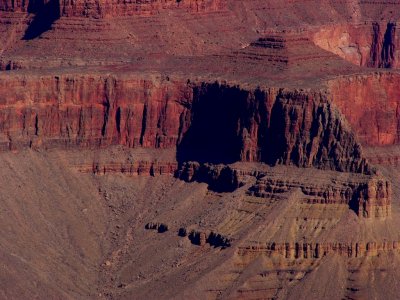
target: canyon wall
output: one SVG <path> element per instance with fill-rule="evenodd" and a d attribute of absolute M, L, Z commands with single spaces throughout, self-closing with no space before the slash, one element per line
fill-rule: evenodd
<path fill-rule="evenodd" d="M 397 73 L 387 73 L 375 73 L 368 75 L 364 75 L 345 77 L 333 80 L 328 84 L 332 95 L 332 101 L 346 117 L 346 118 L 351 125 L 357 136 L 364 145 L 372 146 L 389 145 L 398 144 L 400 141 L 399 137 L 400 123 L 399 109 L 400 101 L 400 91 L 398 87 L 400 83 L 400 75 Z"/>
<path fill-rule="evenodd" d="M 356 65 L 377 68 L 398 68 L 400 59 L 400 42 L 399 31 L 396 30 L 397 24 L 393 21 L 385 21 L 379 20 L 379 22 L 365 22 L 365 24 L 345 24 L 333 26 L 326 26 L 317 31 L 313 36 L 314 43 L 325 50 L 335 53 L 344 59 Z"/>
<path fill-rule="evenodd" d="M 177 155 L 179 161 L 193 161 L 219 163 L 228 163 L 236 161 L 260 161 L 272 164 L 293 164 L 304 167 L 312 166 L 342 171 L 349 170 L 356 172 L 367 172 L 367 163 L 362 159 L 361 149 L 350 129 L 340 115 L 339 111 L 334 108 L 323 93 L 307 91 L 276 89 L 265 89 L 245 90 L 238 87 L 232 87 L 216 84 L 203 84 L 193 88 L 193 100 L 190 119 L 191 123 L 178 146 Z"/>
<path fill-rule="evenodd" d="M 304 203 L 313 204 L 344 204 L 349 206 L 359 217 L 372 218 L 385 218 L 391 215 L 391 204 L 392 192 L 391 183 L 381 176 L 374 175 L 369 178 L 347 178 L 344 182 L 338 179 L 324 182 L 320 179 L 313 182 L 308 181 L 304 178 L 295 180 L 288 178 L 276 178 L 267 175 L 257 180 L 256 184 L 249 189 L 249 194 L 256 197 L 269 198 L 288 192 L 297 188 L 301 190 L 302 196 L 300 200 Z"/>
<path fill-rule="evenodd" d="M 279 199 L 292 192 L 298 190 L 297 201 L 306 204 L 345 205 L 355 212 L 359 217 L 384 219 L 391 215 L 391 207 L 392 191 L 391 182 L 381 175 L 376 174 L 364 175 L 349 173 L 343 173 L 324 171 L 310 170 L 304 175 L 304 170 L 288 167 L 284 170 L 273 167 L 274 171 L 267 170 L 261 166 L 255 168 L 233 165 L 223 165 L 201 164 L 197 162 L 185 162 L 176 174 L 179 178 L 190 182 L 194 181 L 208 183 L 209 189 L 219 192 L 231 192 L 245 185 L 251 176 L 257 181 L 249 187 L 246 193 L 251 196 L 267 199 Z"/>
<path fill-rule="evenodd" d="M 119 0 L 104 0 L 100 1 L 88 0 L 81 0 L 77 1 L 71 0 L 24 0 L 20 1 L 8 0 L 0 0 L 0 11 L 10 11 L 36 13 L 51 3 L 58 7 L 58 14 L 62 16 L 89 17 L 93 17 L 100 18 L 114 16 L 151 15 L 165 9 L 181 9 L 190 12 L 204 12 L 217 11 L 226 8 L 226 0 L 148 0 L 144 1 L 138 0 L 125 1 Z"/>
<path fill-rule="evenodd" d="M 237 161 L 264 162 L 271 164 L 292 164 L 304 167 L 314 166 L 319 168 L 364 173 L 371 172 L 361 153 L 361 148 L 346 122 L 324 93 L 291 89 L 267 88 L 262 90 L 216 83 L 188 83 L 184 80 L 173 81 L 168 78 L 143 78 L 138 75 L 110 76 L 69 75 L 51 76 L 11 76 L 4 74 L 0 84 L 1 93 L 0 100 L 0 144 L 2 149 L 19 149 L 25 147 L 87 147 L 91 148 L 119 144 L 131 147 L 157 148 L 164 149 L 177 147 L 177 162 L 194 161 L 216 163 L 229 163 Z"/>
<path fill-rule="evenodd" d="M 164 9 L 181 9 L 190 12 L 206 12 L 222 10 L 226 7 L 226 0 L 182 0 L 178 1 L 174 0 L 158 0 L 142 1 L 138 0 L 128 1 L 115 0 L 97 1 L 89 0 L 79 1 L 63 0 L 61 3 L 61 14 L 64 16 L 79 16 L 98 17 L 121 16 L 144 15 L 148 15 L 156 13 Z"/>
<path fill-rule="evenodd" d="M 244 247 L 239 247 L 237 254 L 243 261 L 251 260 L 262 254 L 268 257 L 275 255 L 280 255 L 288 259 L 317 259 L 329 255 L 336 255 L 348 258 L 367 257 L 374 257 L 383 252 L 399 252 L 399 241 L 385 241 L 383 242 L 355 242 L 351 243 L 341 242 L 319 242 L 309 243 L 305 242 L 291 243 L 273 243 L 275 242 Z"/>
<path fill-rule="evenodd" d="M 167 81 L 162 84 L 156 81 L 136 78 L 129 78 L 122 80 L 109 76 L 78 76 L 49 76 L 29 78 L 25 77 L 20 77 L 11 81 L 6 80 L 1 83 L 4 91 L 1 96 L 2 116 L 2 148 L 17 148 L 25 146 L 64 147 L 72 146 L 99 147 L 114 144 L 121 144 L 130 147 L 141 146 L 145 147 L 168 148 L 176 145 L 180 129 L 180 116 L 186 110 L 185 106 L 178 102 L 191 97 L 185 85 L 175 85 Z M 12 82 L 13 88 L 5 88 Z"/>
<path fill-rule="evenodd" d="M 398 66 L 399 57 L 399 53 L 397 50 L 398 46 L 400 46 L 396 33 L 396 23 L 388 22 L 385 29 L 382 25 L 377 22 L 373 24 L 373 39 L 371 47 L 371 52 L 370 59 L 368 63 L 368 67 L 392 68 Z"/>
<path fill-rule="evenodd" d="M 0 3 L 0 11 L 19 12 L 21 12 L 36 13 L 42 9 L 47 5 L 50 3 L 58 2 L 58 0 L 1 0 Z"/>

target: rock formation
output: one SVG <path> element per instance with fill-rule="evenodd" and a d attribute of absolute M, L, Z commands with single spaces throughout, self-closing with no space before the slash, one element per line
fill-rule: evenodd
<path fill-rule="evenodd" d="M 347 205 L 361 217 L 372 218 L 385 218 L 391 215 L 391 200 L 392 196 L 391 183 L 384 179 L 377 176 L 371 176 L 368 180 L 367 178 L 355 180 L 355 182 L 350 182 L 356 178 L 348 179 L 343 182 L 324 182 L 318 181 L 313 184 L 304 180 L 298 180 L 294 182 L 290 182 L 290 180 L 272 178 L 268 176 L 260 177 L 254 186 L 250 188 L 250 194 L 259 197 L 264 197 L 269 198 L 289 191 L 299 187 L 304 195 L 301 201 L 312 204 L 343 204 Z"/>
<path fill-rule="evenodd" d="M 357 65 L 370 67 L 383 68 L 397 68 L 399 59 L 400 52 L 397 50 L 400 44 L 399 39 L 399 35 L 396 31 L 396 22 L 383 22 L 381 20 L 374 22 L 366 22 L 363 24 L 347 24 L 336 26 L 328 26 L 317 31 L 313 36 L 314 43 L 322 48 L 332 52 Z"/>
<path fill-rule="evenodd" d="M 399 222 L 400 106 L 399 35 L 400 5 L 399 1 L 269 0 L 62 0 L 0 0 L 0 181 L 1 247 L 0 298 L 189 299 L 194 297 L 204 299 L 361 299 L 374 298 L 397 299 L 399 294 Z"/>
<path fill-rule="evenodd" d="M 349 243 L 351 244 L 343 243 L 288 243 L 282 244 L 274 243 L 270 243 L 266 245 L 250 246 L 238 249 L 238 255 L 248 260 L 250 256 L 256 257 L 262 253 L 267 256 L 280 255 L 288 259 L 320 259 L 325 256 L 330 255 L 337 255 L 349 258 L 370 257 L 376 256 L 383 252 L 399 252 L 399 245 L 397 240 L 392 242 L 387 242 L 377 243 L 373 242 Z"/>
<path fill-rule="evenodd" d="M 111 1 L 101 1 L 85 0 L 81 1 L 55 0 L 35 1 L 37 0 L 23 1 L 16 1 L 2 0 L 0 3 L 0 10 L 7 11 L 17 11 L 35 13 L 39 11 L 51 2 L 57 2 L 58 12 L 60 15 L 68 17 L 90 17 L 101 18 L 115 16 L 121 17 L 121 16 L 144 15 L 154 14 L 163 9 L 182 9 L 191 12 L 205 12 L 223 9 L 226 5 L 226 0 L 188 0 L 182 1 L 170 0 L 164 1 L 160 0 L 152 1 L 143 1 L 137 0 L 126 2 L 117 0 Z"/>
<path fill-rule="evenodd" d="M 272 88 L 263 90 L 258 88 L 249 90 L 222 84 L 185 84 L 181 81 L 155 80 L 134 77 L 121 79 L 115 77 L 91 76 L 63 76 L 50 77 L 7 78 L 0 84 L 4 87 L 13 82 L 13 86 L 0 96 L 0 103 L 4 106 L 1 113 L 2 149 L 19 149 L 23 147 L 104 147 L 110 145 L 121 144 L 130 147 L 161 148 L 177 148 L 177 158 L 178 162 L 191 161 L 222 163 L 240 161 L 257 161 L 272 164 L 291 164 L 343 171 L 370 172 L 369 168 L 362 156 L 361 148 L 346 122 L 324 94 Z"/>

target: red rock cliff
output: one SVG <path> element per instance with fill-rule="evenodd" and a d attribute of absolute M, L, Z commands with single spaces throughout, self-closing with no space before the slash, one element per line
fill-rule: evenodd
<path fill-rule="evenodd" d="M 154 14 L 164 9 L 180 9 L 191 12 L 207 12 L 220 10 L 226 8 L 226 0 L 149 0 L 145 1 L 137 0 L 130 1 L 112 0 L 104 0 L 100 1 L 88 0 L 70 1 L 72 0 L 47 0 L 43 1 L 32 0 L 24 1 L 0 0 L 0 11 L 32 12 L 36 12 L 51 2 L 57 2 L 57 6 L 59 10 L 60 15 L 65 16 L 105 17 L 112 16 L 121 16 L 144 15 Z"/>
<path fill-rule="evenodd" d="M 226 0 L 184 0 L 180 1 L 172 0 L 158 0 L 144 1 L 136 0 L 132 1 L 108 0 L 101 1 L 85 0 L 79 1 L 63 0 L 60 4 L 62 16 L 82 16 L 97 17 L 120 16 L 143 15 L 153 14 L 164 9 L 180 9 L 191 12 L 202 12 L 217 11 L 223 9 L 226 5 Z"/>
<path fill-rule="evenodd" d="M 365 22 L 365 24 L 345 24 L 323 27 L 314 34 L 313 39 L 314 43 L 324 49 L 334 53 L 347 60 L 357 65 L 370 67 L 383 68 L 396 68 L 399 66 L 400 54 L 399 50 L 400 46 L 399 32 L 396 28 L 396 22 L 379 20 L 375 22 Z"/>
<path fill-rule="evenodd" d="M 243 89 L 237 86 L 204 83 L 198 84 L 181 81 L 135 75 L 111 76 L 106 75 L 12 76 L 5 74 L 0 82 L 0 122 L 1 144 L 3 149 L 17 149 L 23 147 L 100 147 L 115 144 L 121 144 L 130 147 L 167 148 L 177 147 L 177 161 L 193 161 L 223 163 L 238 161 L 261 161 L 270 163 L 295 164 L 301 166 L 311 166 L 342 171 L 368 172 L 368 167 L 362 156 L 361 149 L 350 129 L 339 113 L 328 100 L 327 95 L 317 92 L 270 88 L 262 89 Z"/>
<path fill-rule="evenodd" d="M 400 96 L 400 91 L 398 87 L 400 83 L 400 75 L 396 73 L 375 73 L 370 75 L 365 75 L 346 77 L 331 81 L 330 85 L 333 101 L 335 104 L 346 117 L 360 140 L 366 145 L 374 146 L 399 144 L 400 140 L 398 132 L 400 132 L 400 118 L 399 114 Z"/>

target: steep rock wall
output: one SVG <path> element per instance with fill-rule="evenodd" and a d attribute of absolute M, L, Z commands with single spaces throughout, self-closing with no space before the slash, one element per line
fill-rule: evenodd
<path fill-rule="evenodd" d="M 52 2 L 58 2 L 58 0 L 1 0 L 0 3 L 0 11 L 7 11 L 22 12 L 35 13 L 39 11 L 49 3 Z"/>
<path fill-rule="evenodd" d="M 185 98 L 185 86 L 175 86 L 171 83 L 167 82 L 161 85 L 151 80 L 145 80 L 132 78 L 125 80 L 118 80 L 114 77 L 90 76 L 51 76 L 45 77 L 28 78 L 24 77 L 12 82 L 13 88 L 6 90 L 7 83 L 3 82 L 3 92 L 1 96 L 2 116 L 1 126 L 2 130 L 3 148 L 17 148 L 23 146 L 65 147 L 72 146 L 95 147 L 119 144 L 135 147 L 140 146 L 162 148 L 175 146 L 178 137 L 180 122 L 180 114 L 186 109 L 176 99 Z"/>
<path fill-rule="evenodd" d="M 173 0 L 153 0 L 145 1 L 135 0 L 131 1 L 111 0 L 99 1 L 87 0 L 79 1 L 63 0 L 61 3 L 61 12 L 63 16 L 76 16 L 99 17 L 121 16 L 144 15 L 154 14 L 164 9 L 181 9 L 190 12 L 208 12 L 221 10 L 226 7 L 226 0 L 183 0 L 179 1 Z"/>
<path fill-rule="evenodd" d="M 352 63 L 361 66 L 380 68 L 396 68 L 399 66 L 400 54 L 399 50 L 400 44 L 399 31 L 395 29 L 397 26 L 396 22 L 380 21 L 378 22 L 366 22 L 366 24 L 355 25 L 353 24 L 344 24 L 337 26 L 326 26 L 317 31 L 313 36 L 314 43 L 325 50 L 332 52 Z"/>
<path fill-rule="evenodd" d="M 400 91 L 398 87 L 400 83 L 400 74 L 396 73 L 374 73 L 372 74 L 339 78 L 331 81 L 329 85 L 332 96 L 333 102 L 346 117 L 358 137 L 363 144 L 373 146 L 398 144 L 400 140 L 398 132 L 400 132 L 400 118 L 399 114 L 400 96 Z"/>
<path fill-rule="evenodd" d="M 244 90 L 238 87 L 229 87 L 217 84 L 204 84 L 194 88 L 194 95 L 191 112 L 190 126 L 186 125 L 187 131 L 178 147 L 178 160 L 183 161 L 218 162 L 228 163 L 236 161 L 260 161 L 272 164 L 293 164 L 304 167 L 312 166 L 342 171 L 347 170 L 358 172 L 367 172 L 367 166 L 362 157 L 361 148 L 344 119 L 323 93 L 308 91 L 277 89 L 259 90 Z"/>
<path fill-rule="evenodd" d="M 0 0 L 0 11 L 14 11 L 35 13 L 39 11 L 50 2 L 57 2 L 60 15 L 69 17 L 74 16 L 104 18 L 102 17 L 119 16 L 146 15 L 154 14 L 164 9 L 181 9 L 190 12 L 208 12 L 221 10 L 226 8 L 226 0 L 148 0 L 144 1 L 138 0 L 125 1 L 117 0 L 104 0 L 100 1 L 88 0 L 80 0 L 76 1 L 68 0 Z"/>
<path fill-rule="evenodd" d="M 1 94 L 0 99 L 0 144 L 2 149 L 18 149 L 24 147 L 89 147 L 93 148 L 119 144 L 132 147 L 158 148 L 163 149 L 177 147 L 177 162 L 192 161 L 222 163 L 245 161 L 266 162 L 270 164 L 294 164 L 299 166 L 365 173 L 371 172 L 362 155 L 361 148 L 346 122 L 324 93 L 317 92 L 268 88 L 264 90 L 238 87 L 215 83 L 187 83 L 183 80 L 172 81 L 168 78 L 143 78 L 137 75 L 111 76 L 70 75 L 54 76 L 4 76 L 0 83 Z"/>

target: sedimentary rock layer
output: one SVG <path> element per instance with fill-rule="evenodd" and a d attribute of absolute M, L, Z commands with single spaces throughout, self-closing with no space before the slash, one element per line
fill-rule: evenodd
<path fill-rule="evenodd" d="M 136 0 L 127 2 L 118 0 L 102 1 L 85 0 L 80 2 L 66 0 L 66 1 L 61 2 L 61 14 L 64 16 L 81 16 L 98 17 L 121 16 L 144 15 L 154 14 L 163 9 L 180 9 L 191 12 L 206 12 L 222 10 L 226 7 L 226 0 L 186 0 L 182 1 L 170 0 L 140 1 Z"/>
<path fill-rule="evenodd" d="M 362 156 L 361 147 L 340 113 L 331 103 L 325 93 L 292 89 L 266 88 L 244 88 L 216 83 L 189 83 L 185 81 L 125 74 L 121 76 L 97 75 L 21 76 L 5 76 L 0 85 L 3 92 L 0 98 L 0 129 L 2 149 L 18 149 L 24 147 L 100 147 L 118 144 L 134 147 L 169 149 L 177 146 L 177 162 L 192 161 L 219 163 L 229 163 L 237 161 L 266 162 L 270 164 L 291 164 L 343 171 L 369 173 L 370 169 Z"/>
<path fill-rule="evenodd" d="M 324 49 L 334 53 L 345 59 L 357 65 L 375 68 L 398 68 L 400 59 L 400 43 L 399 32 L 395 21 L 387 21 L 378 20 L 374 21 L 370 21 L 360 24 L 354 24 L 354 23 L 323 27 L 313 34 L 313 39 L 314 43 Z"/>
<path fill-rule="evenodd" d="M 392 192 L 391 183 L 384 178 L 375 175 L 368 178 L 359 179 L 353 178 L 349 178 L 344 181 L 338 180 L 334 180 L 326 182 L 317 181 L 313 184 L 303 178 L 295 181 L 287 178 L 277 178 L 266 176 L 260 178 L 254 186 L 250 190 L 250 194 L 259 197 L 264 197 L 269 198 L 289 191 L 298 188 L 303 192 L 302 202 L 313 204 L 317 203 L 322 204 L 343 204 L 347 205 L 361 217 L 372 218 L 385 218 L 391 215 L 391 204 Z"/>
<path fill-rule="evenodd" d="M 20 1 L 2 0 L 0 3 L 0 10 L 7 11 L 37 12 L 53 2 L 58 9 L 58 15 L 63 16 L 99 17 L 118 16 L 147 15 L 156 13 L 163 9 L 182 9 L 191 12 L 204 12 L 220 10 L 226 8 L 226 0 L 186 0 L 182 1 L 170 0 L 149 0 L 145 1 L 135 0 L 131 1 L 109 0 L 96 1 L 92 0 L 82 0 L 78 1 L 64 0 L 50 0 L 40 1 L 34 0 Z"/>
<path fill-rule="evenodd" d="M 398 144 L 400 141 L 399 134 L 400 130 L 399 119 L 400 91 L 398 87 L 400 83 L 400 75 L 397 73 L 385 73 L 375 73 L 368 75 L 364 75 L 344 77 L 333 80 L 329 83 L 332 99 L 335 104 L 346 117 L 358 137 L 363 144 L 371 146 L 388 145 Z"/>
<path fill-rule="evenodd" d="M 281 255 L 288 259 L 317 259 L 329 255 L 336 255 L 343 256 L 347 258 L 355 258 L 368 256 L 371 257 L 376 256 L 383 252 L 399 252 L 399 241 L 388 242 L 390 241 L 386 241 L 384 242 L 359 242 L 349 243 L 333 242 L 309 243 L 303 242 L 293 243 L 274 243 L 274 242 L 252 246 L 243 247 L 239 247 L 237 254 L 245 259 L 250 259 L 259 256 L 261 253 L 270 257 L 274 255 Z"/>

